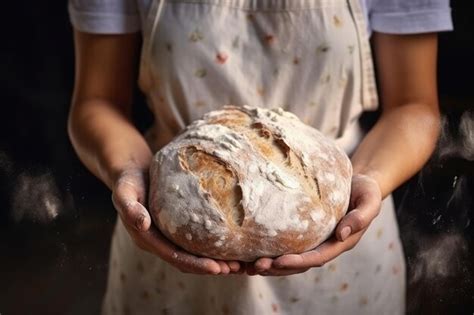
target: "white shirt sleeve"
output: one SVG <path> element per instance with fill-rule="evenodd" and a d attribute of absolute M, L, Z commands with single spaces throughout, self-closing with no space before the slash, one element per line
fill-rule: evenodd
<path fill-rule="evenodd" d="M 449 0 L 366 0 L 370 28 L 374 31 L 395 34 L 403 34 L 447 31 L 453 29 Z"/>
<path fill-rule="evenodd" d="M 111 34 L 132 33 L 141 30 L 140 15 L 136 0 L 69 0 L 68 5 L 70 20 L 74 28 L 84 32 L 94 33 Z"/>

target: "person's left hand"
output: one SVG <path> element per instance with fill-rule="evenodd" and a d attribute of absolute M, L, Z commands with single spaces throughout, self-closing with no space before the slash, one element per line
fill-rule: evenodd
<path fill-rule="evenodd" d="M 379 214 L 380 210 L 382 197 L 380 188 L 376 181 L 370 177 L 365 175 L 354 175 L 352 179 L 351 194 L 348 212 L 341 220 L 336 227 L 335 232 L 330 238 L 314 249 L 301 254 L 289 254 L 274 258 L 261 258 L 254 262 L 247 264 L 246 270 L 249 275 L 285 276 L 304 272 L 313 267 L 321 267 L 344 252 L 353 248 L 358 242 L 374 218 Z"/>

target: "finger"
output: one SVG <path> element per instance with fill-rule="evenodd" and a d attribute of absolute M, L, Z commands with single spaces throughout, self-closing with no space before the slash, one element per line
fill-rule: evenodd
<path fill-rule="evenodd" d="M 352 210 L 346 215 L 342 219 L 338 224 L 336 228 L 335 235 L 339 241 L 344 241 L 350 235 L 358 232 L 364 229 L 366 229 L 379 213 L 380 211 L 381 201 L 376 196 L 366 195 L 361 197 L 358 203 L 357 208 Z"/>
<path fill-rule="evenodd" d="M 147 231 L 132 231 L 139 240 L 146 246 L 146 250 L 155 254 L 174 266 L 180 269 L 195 273 L 218 274 L 221 272 L 221 266 L 215 260 L 208 258 L 195 256 L 177 247 L 164 237 L 156 228 L 152 227 Z"/>
<path fill-rule="evenodd" d="M 194 256 L 183 251 L 175 251 L 171 256 L 167 255 L 162 258 L 166 261 L 175 266 L 181 269 L 184 269 L 191 273 L 206 274 L 216 275 L 221 273 L 221 268 L 219 263 L 209 258 L 200 257 Z"/>
<path fill-rule="evenodd" d="M 280 269 L 298 269 L 316 267 L 321 267 L 329 261 L 335 258 L 344 252 L 354 247 L 360 239 L 365 231 L 365 229 L 357 233 L 353 234 L 344 241 L 338 241 L 337 239 L 333 238 L 323 243 L 313 250 L 297 255 L 284 255 L 277 258 L 273 263 L 273 267 Z"/>
<path fill-rule="evenodd" d="M 257 260 L 254 265 L 255 266 L 255 270 L 259 273 L 264 271 L 270 269 L 272 265 L 273 259 L 269 258 L 261 258 Z"/>
<path fill-rule="evenodd" d="M 219 264 L 221 271 L 220 269 L 220 274 L 226 275 L 230 273 L 230 269 L 227 263 L 223 261 L 217 260 L 219 261 L 215 261 Z"/>
<path fill-rule="evenodd" d="M 271 268 L 261 273 L 259 273 L 259 275 L 264 276 L 287 276 L 302 273 L 303 273 L 310 269 L 308 268 L 288 269 L 283 269 Z"/>
<path fill-rule="evenodd" d="M 321 253 L 319 249 L 315 249 L 299 255 L 287 255 L 279 257 L 274 263 L 274 267 L 280 269 L 296 269 L 316 267 L 322 267 L 329 259 L 329 257 L 327 258 Z"/>
<path fill-rule="evenodd" d="M 132 175 L 128 174 L 126 175 L 122 175 L 117 181 L 114 186 L 113 193 L 120 197 L 125 197 L 128 199 L 137 200 L 143 204 L 146 200 L 146 182 L 142 175 Z"/>
<path fill-rule="evenodd" d="M 122 220 L 135 227 L 139 231 L 143 231 L 148 230 L 151 224 L 151 218 L 148 211 L 146 209 L 142 204 L 138 202 L 138 194 L 134 186 L 129 185 L 125 184 L 119 184 L 114 190 L 112 197 L 112 201 L 114 206 L 121 216 Z"/>
<path fill-rule="evenodd" d="M 145 232 L 146 236 L 144 237 L 144 241 L 147 241 L 152 247 L 156 251 L 160 254 L 163 259 L 174 265 L 180 266 L 189 270 L 192 272 L 206 272 L 212 274 L 219 274 L 221 271 L 220 265 L 213 259 L 195 256 L 184 251 L 172 244 L 160 233 L 155 230 L 157 229 L 151 229 L 155 233 Z"/>
<path fill-rule="evenodd" d="M 115 206 L 123 222 L 132 227 L 138 231 L 147 231 L 151 226 L 152 221 L 149 213 L 145 207 L 137 201 L 130 200 L 126 202 L 122 202 L 121 206 Z"/>
<path fill-rule="evenodd" d="M 373 178 L 365 175 L 354 175 L 352 182 L 352 186 L 350 207 L 350 211 L 342 219 L 338 224 L 335 231 L 335 235 L 338 240 L 341 241 L 345 240 L 350 235 L 358 232 L 367 227 L 380 212 L 382 198 L 379 185 L 377 183 Z"/>
<path fill-rule="evenodd" d="M 237 273 L 239 272 L 241 268 L 239 267 L 241 267 L 239 262 L 237 261 L 228 261 L 227 263 L 230 269 L 230 272 L 233 273 Z"/>
<path fill-rule="evenodd" d="M 146 203 L 146 189 L 148 181 L 148 171 L 133 169 L 135 170 L 128 170 L 122 173 L 119 177 L 116 183 L 114 190 L 120 187 L 127 186 L 133 188 L 137 195 L 137 200 L 141 203 Z"/>

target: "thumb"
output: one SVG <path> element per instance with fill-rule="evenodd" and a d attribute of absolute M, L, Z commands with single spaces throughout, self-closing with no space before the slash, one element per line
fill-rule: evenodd
<path fill-rule="evenodd" d="M 367 228 L 379 213 L 381 205 L 381 194 L 377 183 L 370 178 L 360 176 L 353 181 L 351 196 L 351 206 L 354 209 L 349 209 L 349 211 L 342 219 L 339 223 L 336 229 L 336 237 L 339 241 L 343 241 L 351 235 L 359 232 Z"/>
<path fill-rule="evenodd" d="M 112 195 L 112 201 L 121 218 L 127 225 L 132 226 L 139 231 L 145 231 L 149 229 L 151 225 L 151 218 L 148 211 L 138 200 L 138 194 L 133 186 L 127 185 L 118 185 L 114 191 Z"/>

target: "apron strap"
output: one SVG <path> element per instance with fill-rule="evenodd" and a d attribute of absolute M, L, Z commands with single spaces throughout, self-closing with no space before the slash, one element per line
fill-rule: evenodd
<path fill-rule="evenodd" d="M 348 3 L 355 22 L 359 43 L 359 49 L 360 53 L 362 92 L 361 90 L 362 97 L 361 101 L 363 109 L 368 111 L 377 109 L 378 105 L 378 97 L 375 79 L 375 74 L 372 55 L 369 38 L 366 19 L 359 0 L 348 0 Z"/>
<path fill-rule="evenodd" d="M 152 52 L 152 42 L 156 32 L 157 26 L 161 16 L 166 0 L 152 0 L 148 14 L 144 24 L 142 33 L 143 35 L 143 42 L 141 56 L 140 61 L 140 65 L 139 84 L 143 91 L 148 91 L 153 83 L 151 71 L 150 66 L 150 60 Z"/>
<path fill-rule="evenodd" d="M 157 12 L 153 14 L 152 18 L 153 18 L 150 31 L 145 32 L 150 35 L 149 36 L 150 39 L 153 39 L 155 35 L 157 27 L 158 22 L 160 19 L 166 0 L 155 0 L 153 4 L 154 8 L 152 8 L 152 11 Z M 148 44 L 144 47 L 146 50 L 147 57 L 150 57 L 152 52 L 151 50 L 153 46 L 149 43 L 152 41 L 148 41 Z"/>

